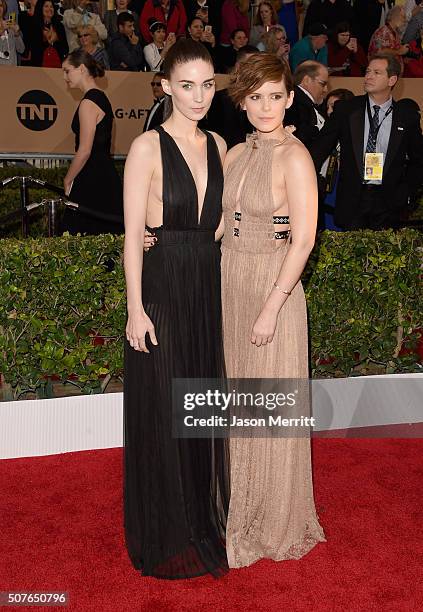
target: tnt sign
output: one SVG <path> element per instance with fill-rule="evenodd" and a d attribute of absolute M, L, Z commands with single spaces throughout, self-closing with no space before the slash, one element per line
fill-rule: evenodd
<path fill-rule="evenodd" d="M 18 101 L 16 110 L 19 121 L 27 128 L 33 131 L 42 131 L 51 127 L 57 119 L 58 112 L 58 108 L 54 99 L 46 92 L 39 90 L 30 90 L 21 96 Z"/>

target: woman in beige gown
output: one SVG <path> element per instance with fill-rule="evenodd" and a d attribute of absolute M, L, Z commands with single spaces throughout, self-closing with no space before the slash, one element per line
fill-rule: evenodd
<path fill-rule="evenodd" d="M 313 165 L 305 147 L 282 127 L 284 111 L 292 102 L 293 86 L 288 67 L 270 54 L 255 54 L 238 68 L 230 88 L 234 102 L 240 104 L 257 130 L 246 142 L 236 146 L 227 155 L 223 198 L 224 226 L 221 266 L 225 360 L 228 378 L 308 378 L 308 349 L 306 304 L 300 277 L 314 243 L 317 211 L 317 188 Z M 309 437 L 277 438 L 233 438 L 231 442 L 231 494 L 226 536 L 227 554 L 230 568 L 247 566 L 262 558 L 277 560 L 299 559 L 325 537 L 316 515 L 313 494 Z"/>

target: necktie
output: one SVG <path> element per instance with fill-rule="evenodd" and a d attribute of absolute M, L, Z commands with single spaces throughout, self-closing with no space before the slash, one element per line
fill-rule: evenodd
<path fill-rule="evenodd" d="M 375 153 L 376 151 L 377 129 L 379 125 L 379 114 L 380 106 L 376 105 L 373 106 L 374 112 L 369 127 L 368 141 L 366 147 L 366 153 Z"/>

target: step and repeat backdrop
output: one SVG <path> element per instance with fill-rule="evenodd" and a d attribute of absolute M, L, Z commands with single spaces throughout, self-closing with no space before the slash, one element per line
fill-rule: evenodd
<path fill-rule="evenodd" d="M 82 96 L 81 92 L 68 89 L 60 69 L 52 69 L 21 67 L 7 67 L 1 66 L 2 85 L 0 122 L 0 152 L 13 154 L 26 153 L 68 155 L 74 153 L 74 138 L 70 127 L 74 113 Z M 112 153 L 116 155 L 126 155 L 133 139 L 141 133 L 148 110 L 153 104 L 150 82 L 153 73 L 109 72 L 103 78 L 98 80 L 98 85 L 105 91 L 111 102 L 115 118 Z M 408 97 L 413 99 L 423 108 L 423 88 L 421 79 L 404 79 L 399 82 L 394 91 L 394 97 L 398 99 Z M 346 87 L 358 95 L 363 94 L 363 79 L 334 77 L 330 79 L 330 89 Z M 216 75 L 217 89 L 223 88 L 227 81 L 227 75 Z"/>

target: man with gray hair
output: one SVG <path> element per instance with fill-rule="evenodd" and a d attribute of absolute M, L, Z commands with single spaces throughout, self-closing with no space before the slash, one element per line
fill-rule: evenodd
<path fill-rule="evenodd" d="M 294 101 L 290 108 L 286 110 L 284 121 L 284 125 L 295 125 L 295 135 L 308 149 L 318 136 L 320 130 L 323 126 L 325 121 L 323 116 L 320 111 L 320 107 L 327 93 L 329 75 L 327 67 L 317 61 L 307 60 L 298 65 L 294 73 Z"/>

